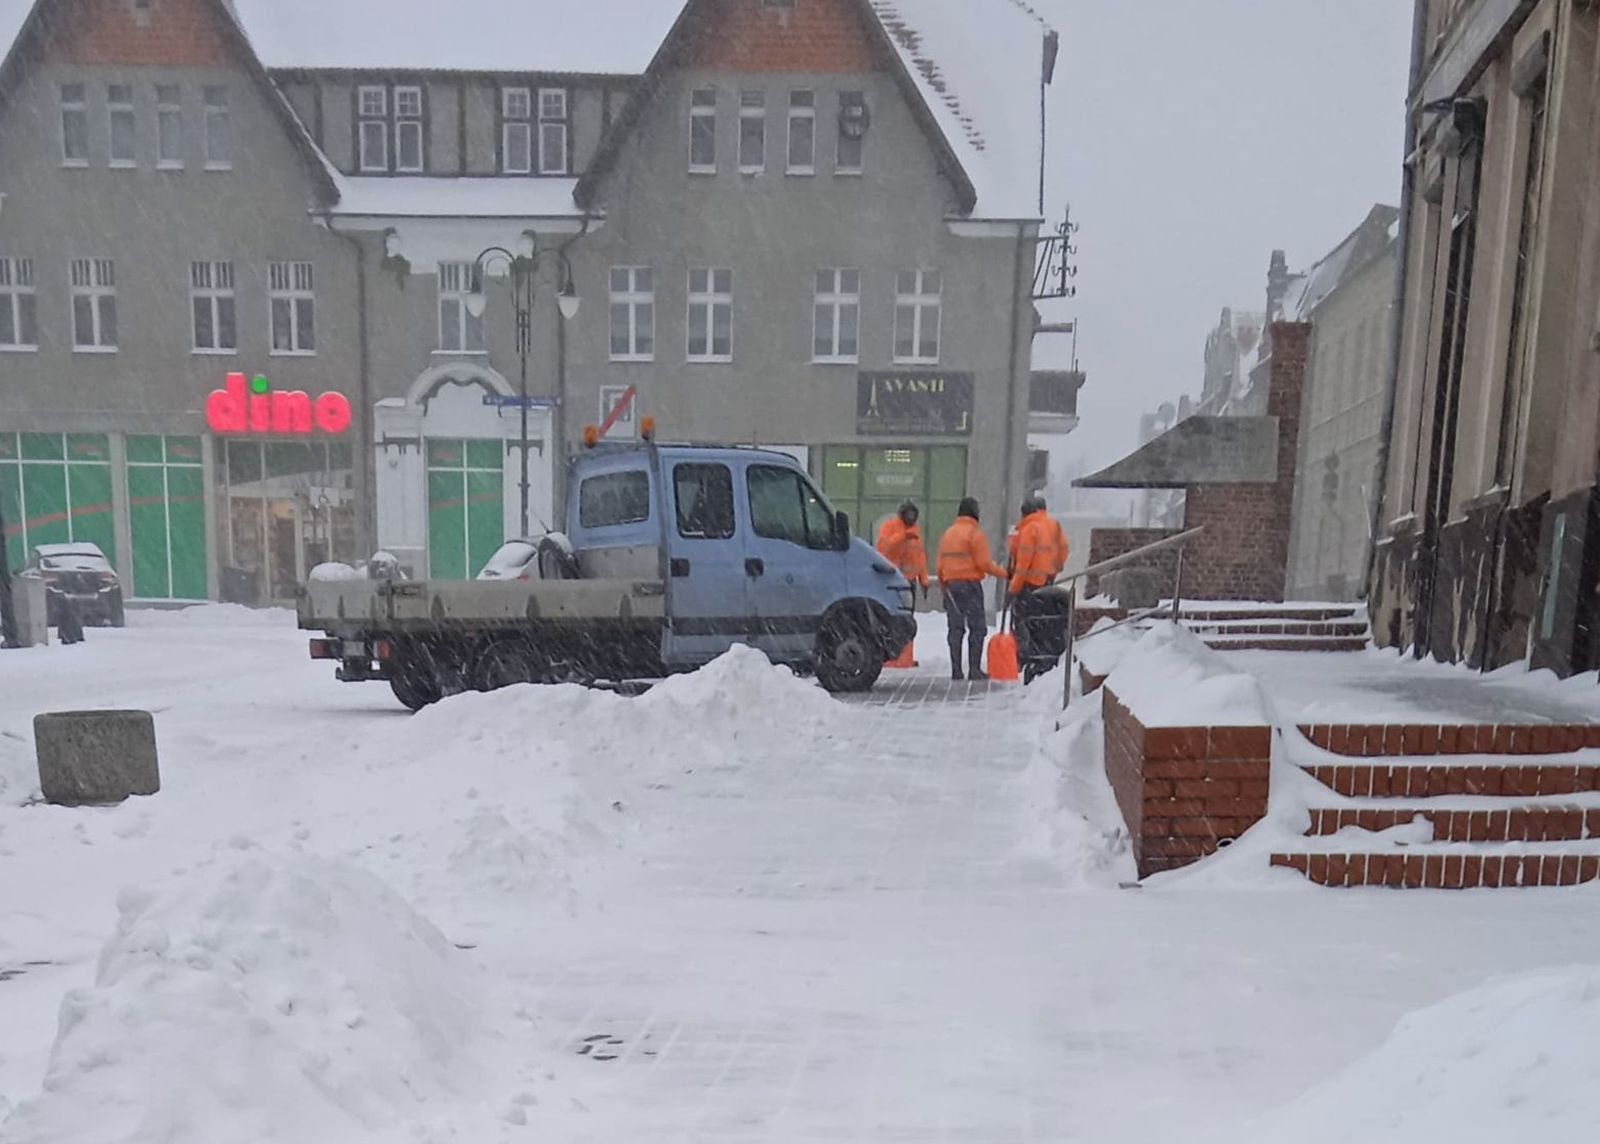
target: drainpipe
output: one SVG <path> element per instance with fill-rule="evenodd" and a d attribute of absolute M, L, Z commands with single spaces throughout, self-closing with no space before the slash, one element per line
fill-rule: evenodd
<path fill-rule="evenodd" d="M 1414 0 L 1414 22 L 1407 99 L 1404 151 L 1405 159 L 1402 170 L 1401 211 L 1397 235 L 1398 252 L 1392 317 L 1390 323 L 1390 348 L 1386 365 L 1388 380 L 1379 432 L 1374 494 L 1369 523 L 1369 540 L 1364 582 L 1364 593 L 1370 605 L 1375 578 L 1378 544 L 1387 492 L 1391 440 L 1395 421 L 1405 313 L 1405 290 L 1410 257 L 1409 245 L 1416 177 L 1409 160 L 1416 146 L 1418 136 L 1417 119 L 1410 107 L 1411 96 L 1416 92 L 1421 76 L 1429 0 Z"/>
<path fill-rule="evenodd" d="M 1030 244 L 1027 231 L 1028 224 L 1019 222 L 1014 256 L 1013 277 L 1013 300 L 1010 322 L 1010 353 L 1009 360 L 1003 484 L 1005 505 L 997 519 L 1003 522 L 1009 519 L 1018 500 L 1013 481 L 1016 446 L 1017 404 L 1019 381 L 1018 373 L 1019 369 L 1018 355 L 1020 349 L 1022 288 L 1025 253 Z"/>
<path fill-rule="evenodd" d="M 368 270 L 363 247 L 358 239 L 335 228 L 331 214 L 320 216 L 328 231 L 350 247 L 354 255 L 357 273 L 358 399 L 358 414 L 355 421 L 358 436 L 353 449 L 353 493 L 356 504 L 356 542 L 360 558 L 364 560 L 376 550 L 375 503 L 373 494 L 375 486 L 375 451 L 372 426 L 373 410 L 368 311 Z"/>

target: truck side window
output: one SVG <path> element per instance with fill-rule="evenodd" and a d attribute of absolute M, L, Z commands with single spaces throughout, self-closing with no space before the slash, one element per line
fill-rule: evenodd
<path fill-rule="evenodd" d="M 674 479 L 677 522 L 680 535 L 686 538 L 715 540 L 732 538 L 735 533 L 734 499 L 732 474 L 729 467 L 721 464 L 683 463 L 674 467 Z"/>
<path fill-rule="evenodd" d="M 600 474 L 582 481 L 579 492 L 579 511 L 580 525 L 585 528 L 599 528 L 647 521 L 650 515 L 650 486 L 648 474 L 642 471 Z"/>
<path fill-rule="evenodd" d="M 796 471 L 776 466 L 753 465 L 747 470 L 753 529 L 758 536 L 787 541 L 810 549 L 825 550 L 833 547 L 833 515 L 802 475 Z"/>

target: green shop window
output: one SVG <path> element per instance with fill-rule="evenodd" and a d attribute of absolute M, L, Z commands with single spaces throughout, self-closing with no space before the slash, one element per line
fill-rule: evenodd
<path fill-rule="evenodd" d="M 504 442 L 500 440 L 429 439 L 426 444 L 429 542 L 429 576 L 435 579 L 468 579 L 474 576 L 504 542 Z"/>
<path fill-rule="evenodd" d="M 960 499 L 967 493 L 967 450 L 962 447 L 927 447 L 923 448 L 831 446 L 822 449 L 821 476 L 824 492 L 835 507 L 849 513 L 854 534 L 875 543 L 878 529 L 907 499 L 919 505 L 924 541 L 931 554 L 942 532 L 954 521 Z"/>
<path fill-rule="evenodd" d="M 205 494 L 200 439 L 191 437 L 129 436 L 126 441 L 129 518 L 133 550 L 133 595 L 137 598 L 199 600 L 208 598 L 207 545 L 204 504 Z"/>
<path fill-rule="evenodd" d="M 115 563 L 117 558 L 108 437 L 98 434 L 0 433 L 0 515 L 4 516 L 7 554 L 12 567 L 20 567 L 34 545 L 53 543 L 94 543 Z"/>

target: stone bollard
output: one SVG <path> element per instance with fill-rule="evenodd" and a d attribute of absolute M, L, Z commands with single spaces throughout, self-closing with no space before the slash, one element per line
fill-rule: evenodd
<path fill-rule="evenodd" d="M 157 748 L 152 714 L 144 711 L 96 710 L 92 711 L 42 713 L 34 717 L 34 728 L 41 792 L 48 803 L 66 806 L 117 804 L 134 795 L 153 795 L 160 790 Z"/>

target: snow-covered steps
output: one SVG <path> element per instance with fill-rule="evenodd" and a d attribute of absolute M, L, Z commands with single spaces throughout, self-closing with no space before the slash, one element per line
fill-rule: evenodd
<path fill-rule="evenodd" d="M 1489 755 L 1410 757 L 1316 764 L 1303 767 L 1311 776 L 1337 794 L 1357 798 L 1407 798 L 1470 795 L 1513 798 L 1566 795 L 1600 791 L 1600 752 L 1585 752 L 1581 755 L 1507 758 Z"/>
<path fill-rule="evenodd" d="M 1523 804 L 1506 807 L 1491 799 L 1442 799 L 1434 803 L 1411 803 L 1397 808 L 1368 803 L 1352 806 L 1312 808 L 1308 837 L 1329 837 L 1350 829 L 1376 833 L 1407 824 L 1425 823 L 1435 842 L 1480 843 L 1583 841 L 1600 838 L 1600 800 L 1583 805 L 1564 802 Z"/>
<path fill-rule="evenodd" d="M 1241 603 L 1216 604 L 1197 602 L 1180 607 L 1178 620 L 1215 650 L 1234 651 L 1349 652 L 1364 650 L 1369 642 L 1369 627 L 1365 610 L 1361 605 Z M 1128 616 L 1126 609 L 1088 606 L 1080 610 L 1078 625 L 1080 636 L 1102 617 L 1119 622 Z M 1151 623 L 1171 617 L 1161 614 L 1135 626 L 1147 630 Z"/>
<path fill-rule="evenodd" d="M 1377 852 L 1354 852 L 1318 850 L 1299 853 L 1273 853 L 1271 865 L 1294 869 L 1318 885 L 1335 888 L 1373 886 L 1401 889 L 1460 889 L 1575 886 L 1600 880 L 1600 844 L 1513 844 L 1483 847 L 1455 845 L 1393 846 Z"/>

